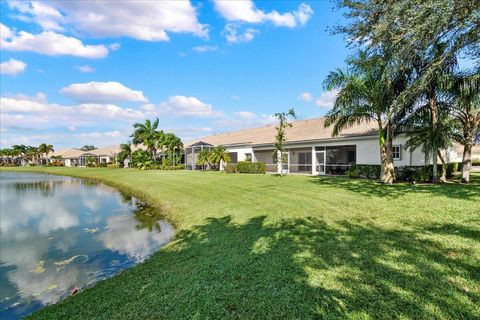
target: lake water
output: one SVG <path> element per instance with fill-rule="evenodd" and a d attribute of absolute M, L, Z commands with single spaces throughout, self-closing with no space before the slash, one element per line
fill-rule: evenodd
<path fill-rule="evenodd" d="M 111 277 L 121 270 L 132 266 L 144 260 L 163 245 L 171 240 L 173 233 L 173 227 L 164 220 L 160 220 L 154 210 L 135 198 L 127 196 L 114 189 L 98 183 L 68 177 L 26 173 L 0 172 L 0 319 L 17 319 L 68 296 L 73 288 L 77 287 L 81 289 L 91 285 L 97 281 Z"/>

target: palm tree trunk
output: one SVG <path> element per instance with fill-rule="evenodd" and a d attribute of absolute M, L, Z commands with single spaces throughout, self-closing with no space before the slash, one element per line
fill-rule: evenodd
<path fill-rule="evenodd" d="M 437 153 L 442 165 L 442 170 L 441 175 L 439 179 L 440 182 L 446 182 L 447 180 L 446 176 L 447 172 L 447 165 L 442 154 L 440 150 L 438 150 Z"/>
<path fill-rule="evenodd" d="M 464 183 L 469 183 L 470 177 L 470 172 L 472 164 L 472 156 L 471 158 L 472 152 L 473 140 L 472 135 L 468 136 L 467 135 L 465 146 L 464 144 L 464 149 L 462 163 L 462 180 L 460 180 Z"/>
<path fill-rule="evenodd" d="M 379 140 L 380 152 L 381 168 L 381 172 L 380 181 L 385 184 L 392 184 L 394 181 L 394 172 L 393 161 L 392 159 L 393 155 L 389 155 L 389 153 L 387 150 L 387 146 L 385 134 L 381 120 L 378 121 L 379 131 Z M 388 139 L 388 133 L 387 136 Z"/>
<path fill-rule="evenodd" d="M 438 120 L 436 100 L 435 93 L 435 88 L 431 88 L 428 99 L 429 101 L 428 106 L 429 104 L 429 108 L 431 115 L 431 120 L 432 132 L 435 133 L 437 121 Z M 437 159 L 438 149 L 436 146 L 436 142 L 432 140 L 432 149 L 431 151 L 433 164 L 433 168 L 432 183 L 436 183 L 438 179 L 438 163 Z"/>

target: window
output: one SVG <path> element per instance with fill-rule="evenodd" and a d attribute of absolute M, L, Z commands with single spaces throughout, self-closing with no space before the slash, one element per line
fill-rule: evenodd
<path fill-rule="evenodd" d="M 231 161 L 231 163 L 236 164 L 238 160 L 237 161 L 238 157 L 238 152 L 230 152 L 229 154 Z"/>
<path fill-rule="evenodd" d="M 398 146 L 393 146 L 393 160 L 401 160 L 401 146 L 397 145 Z"/>
<path fill-rule="evenodd" d="M 250 153 L 245 153 L 245 161 L 252 161 L 252 154 Z"/>

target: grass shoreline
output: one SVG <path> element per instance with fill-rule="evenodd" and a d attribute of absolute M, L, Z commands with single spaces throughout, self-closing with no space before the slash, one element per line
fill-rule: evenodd
<path fill-rule="evenodd" d="M 46 319 L 177 318 L 388 318 L 393 317 L 416 318 L 474 318 L 480 316 L 480 270 L 478 263 L 480 256 L 480 175 L 474 173 L 472 185 L 419 185 L 403 184 L 384 186 L 372 181 L 300 176 L 277 177 L 268 175 L 230 175 L 206 172 L 176 172 L 141 171 L 120 169 L 46 168 L 13 168 L 13 170 L 52 173 L 96 180 L 138 197 L 154 207 L 166 211 L 166 217 L 177 227 L 175 239 L 144 263 L 99 283 L 77 295 L 33 314 L 31 318 Z"/>

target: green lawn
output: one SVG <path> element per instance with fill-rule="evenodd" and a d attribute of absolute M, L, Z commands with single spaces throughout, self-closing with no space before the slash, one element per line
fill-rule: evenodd
<path fill-rule="evenodd" d="M 422 185 L 400 184 L 392 186 L 383 186 L 371 181 L 300 176 L 246 175 L 205 172 L 165 171 L 138 171 L 130 169 L 40 168 L 29 169 L 99 179 L 143 198 L 166 213 L 177 229 L 176 239 L 144 263 L 33 315 L 36 319 L 137 319 L 232 318 L 243 319 L 266 318 L 347 318 L 358 319 L 381 318 L 432 318 L 467 319 L 480 318 L 480 175 L 474 175 L 473 184 Z"/>

